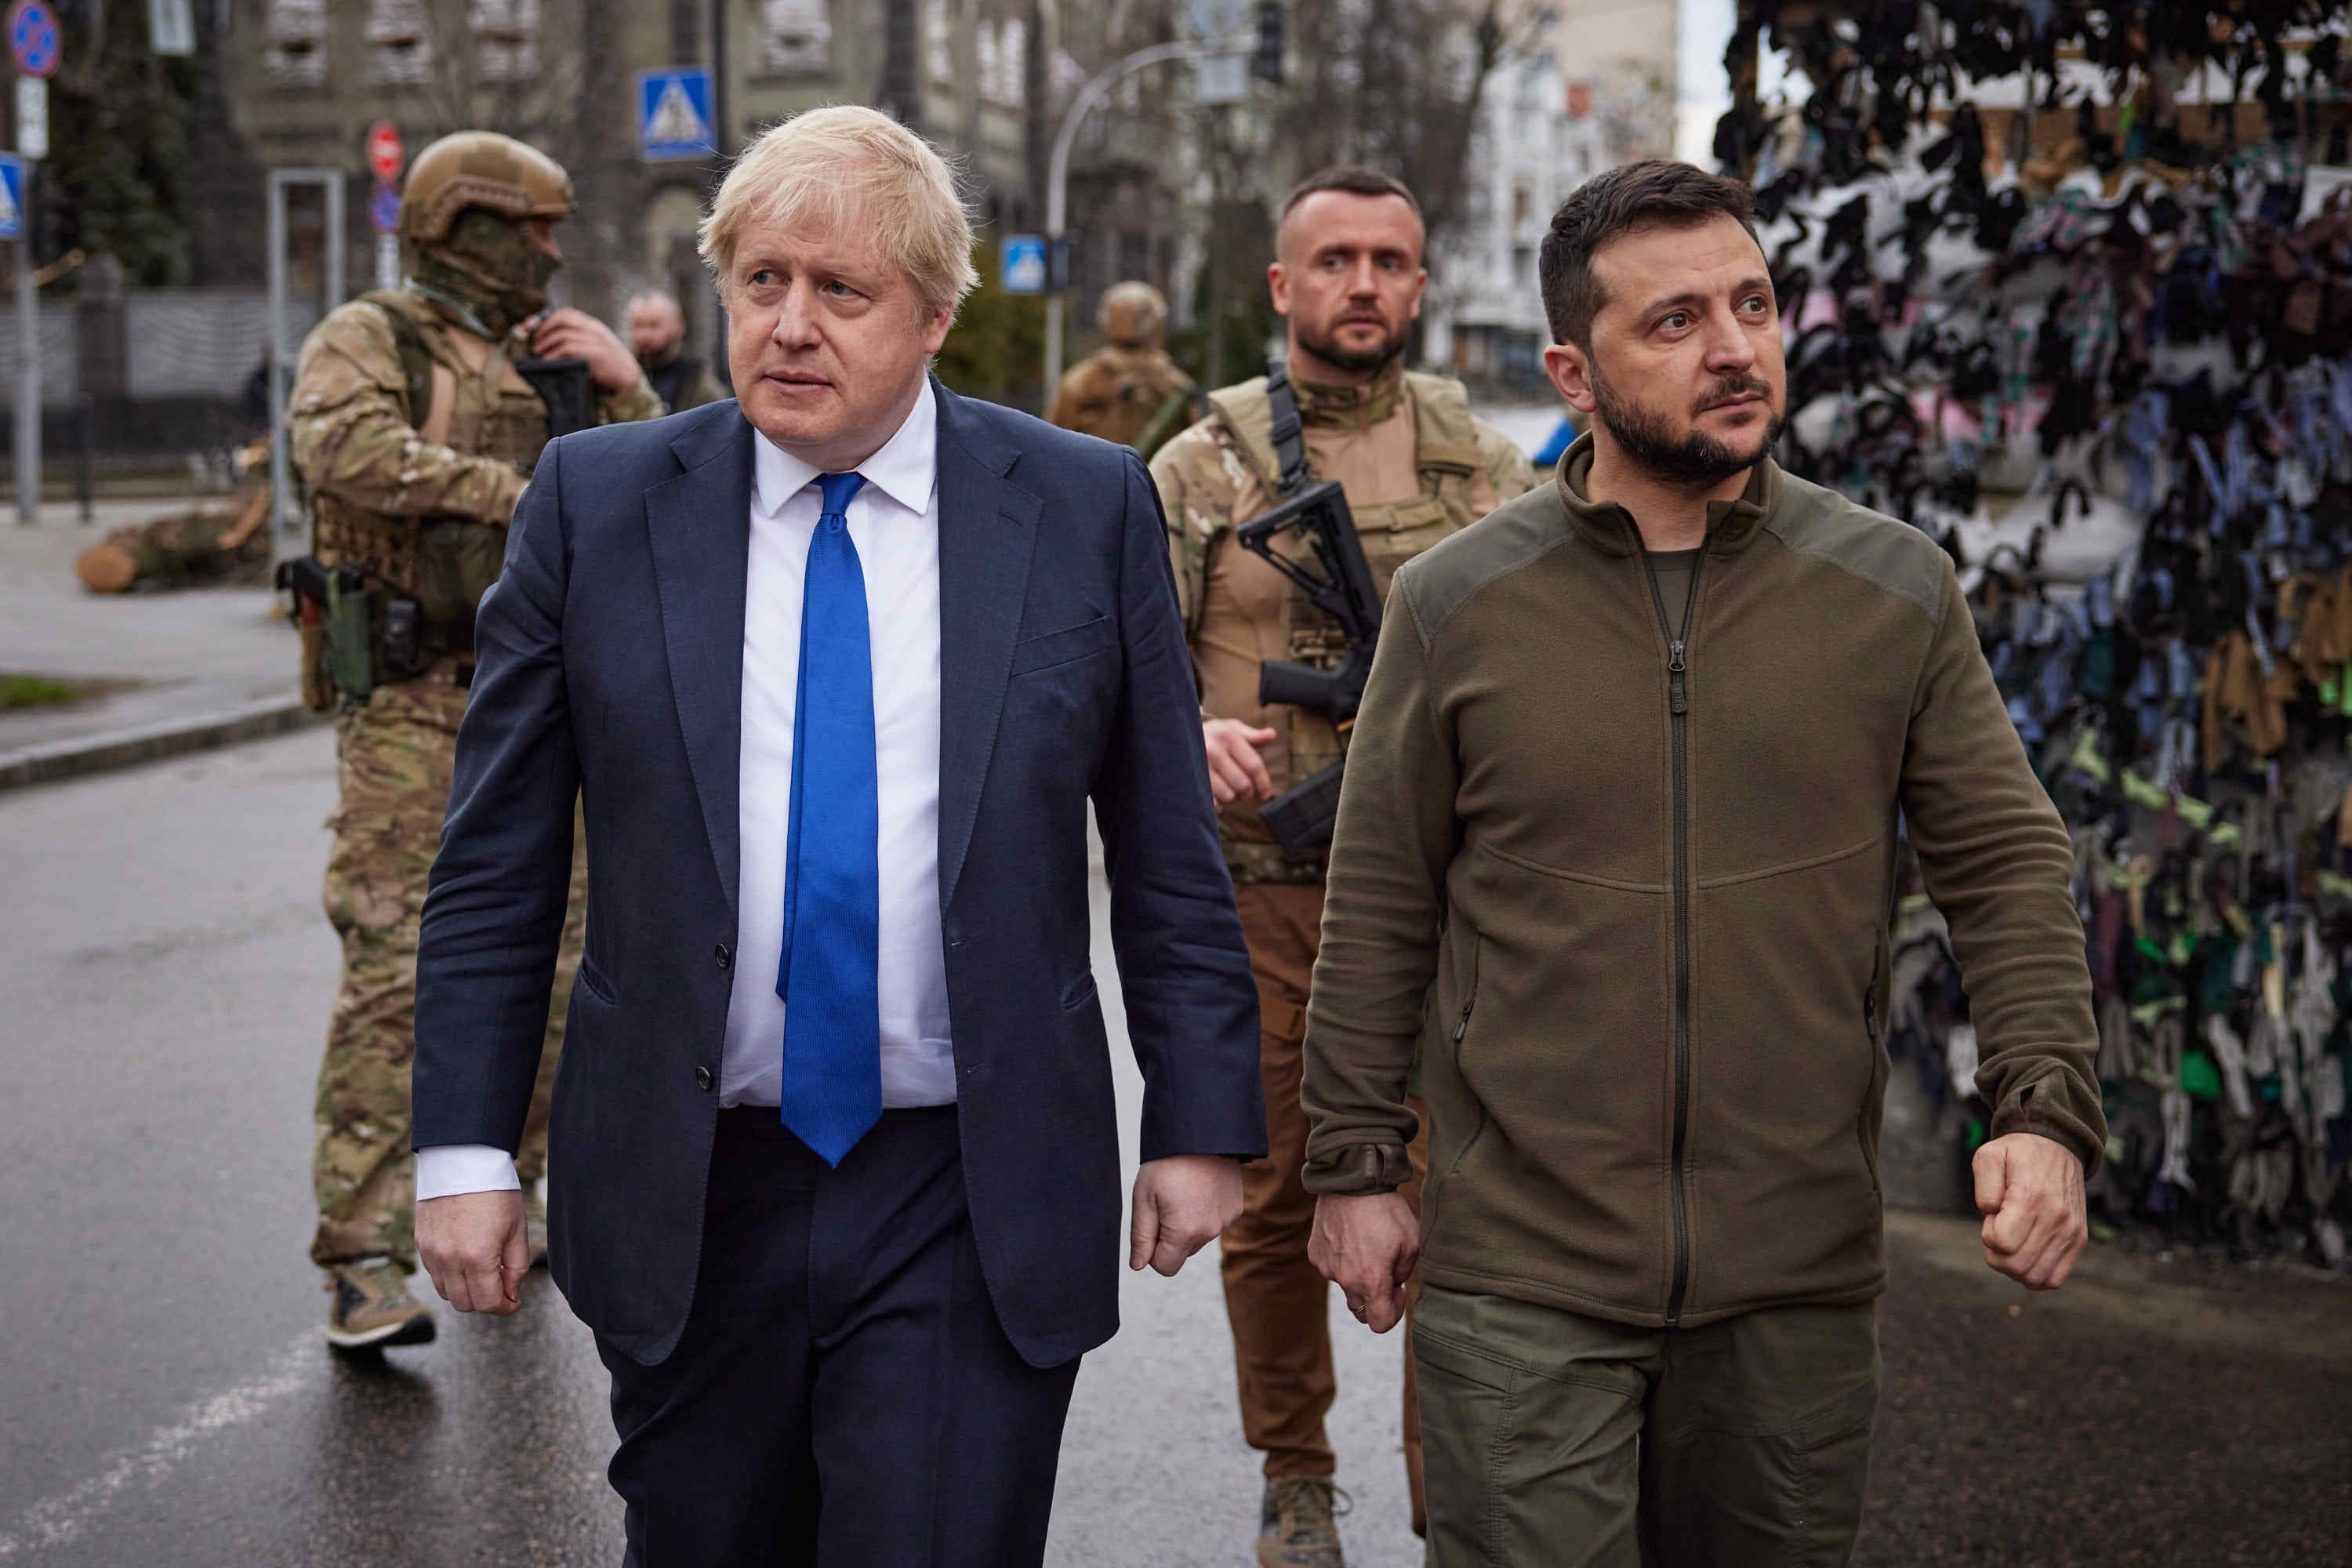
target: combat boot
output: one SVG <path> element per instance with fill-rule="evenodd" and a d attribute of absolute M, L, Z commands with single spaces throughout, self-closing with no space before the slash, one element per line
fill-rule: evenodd
<path fill-rule="evenodd" d="M 1349 1512 L 1352 1500 L 1328 1478 L 1284 1478 L 1268 1479 L 1264 1496 L 1256 1560 L 1262 1568 L 1344 1568 L 1344 1558 L 1334 1520 Z"/>
<path fill-rule="evenodd" d="M 348 1351 L 429 1342 L 436 1337 L 433 1312 L 408 1292 L 404 1271 L 391 1258 L 376 1258 L 332 1267 L 327 1285 L 332 1296 L 326 1338 L 332 1348 Z"/>

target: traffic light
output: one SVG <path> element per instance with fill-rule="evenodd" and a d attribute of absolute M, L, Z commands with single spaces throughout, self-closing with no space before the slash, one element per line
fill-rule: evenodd
<path fill-rule="evenodd" d="M 1260 0 L 1257 9 L 1257 47 L 1251 63 L 1251 74 L 1257 79 L 1278 86 L 1285 80 L 1285 47 L 1283 6 L 1279 0 Z"/>

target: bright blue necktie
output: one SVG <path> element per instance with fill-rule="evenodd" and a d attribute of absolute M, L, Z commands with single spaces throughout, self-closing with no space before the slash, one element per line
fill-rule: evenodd
<path fill-rule="evenodd" d="M 803 604 L 788 826 L 783 943 L 776 988 L 787 1009 L 782 1054 L 781 1114 L 785 1126 L 835 1166 L 879 1118 L 877 782 L 869 627 L 862 567 L 848 531 L 845 508 L 865 481 L 854 473 L 820 475 L 823 511 L 807 556 Z"/>

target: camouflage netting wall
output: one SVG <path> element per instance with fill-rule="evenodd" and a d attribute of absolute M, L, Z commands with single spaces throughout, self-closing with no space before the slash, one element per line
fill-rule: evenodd
<path fill-rule="evenodd" d="M 1787 466 L 1936 534 L 1960 563 L 1985 647 L 2030 753 L 2075 834 L 2078 894 L 2101 1022 L 2099 1069 L 2113 1134 L 2092 1198 L 2100 1224 L 2343 1265 L 2352 1200 L 2347 1021 L 2352 1011 L 2352 174 L 2341 21 L 2313 6 L 2172 7 L 2125 16 L 2040 1 L 1970 6 L 1957 22 L 1917 5 L 1864 5 L 1832 22 L 1798 5 L 1749 5 L 1731 54 L 1736 74 L 1759 38 L 1788 49 L 1812 86 L 1802 106 L 1780 113 L 1744 100 L 1717 128 L 1717 156 L 1752 175 L 1790 339 Z M 1889 1047 L 1902 1065 L 1889 1104 L 1889 1196 L 1935 1204 L 1966 1201 L 1965 1158 L 1984 1132 L 1967 1002 L 1937 917 L 1914 878 L 1897 915 L 1897 992 Z"/>

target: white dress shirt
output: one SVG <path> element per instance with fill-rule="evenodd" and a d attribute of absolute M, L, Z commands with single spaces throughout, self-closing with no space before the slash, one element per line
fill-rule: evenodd
<path fill-rule="evenodd" d="M 957 1099 L 941 933 L 937 861 L 940 701 L 940 641 L 936 400 L 927 379 L 898 432 L 857 469 L 867 480 L 847 505 L 847 524 L 864 577 L 869 619 L 878 798 L 880 1073 L 886 1109 L 947 1104 Z M 755 433 L 740 702 L 739 925 L 719 1088 L 721 1106 L 778 1104 L 786 1008 L 775 987 L 782 955 L 785 861 L 805 562 L 821 510 L 817 469 Z M 509 1152 L 485 1145 L 441 1145 L 417 1151 L 416 1199 L 518 1186 Z"/>

